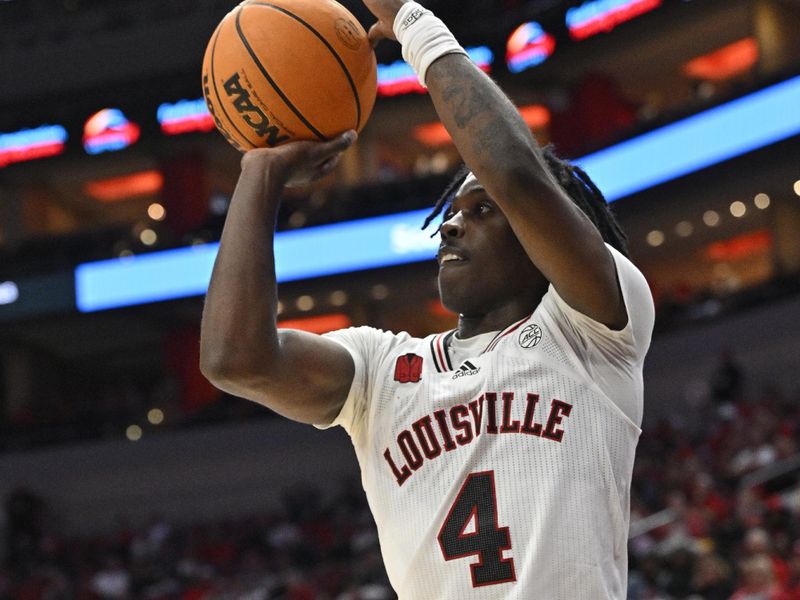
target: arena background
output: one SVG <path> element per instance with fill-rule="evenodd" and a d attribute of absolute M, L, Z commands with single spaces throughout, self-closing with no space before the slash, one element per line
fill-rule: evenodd
<path fill-rule="evenodd" d="M 274 417 L 267 409 L 215 391 L 199 373 L 197 353 L 203 290 L 238 171 L 239 154 L 214 130 L 201 101 L 200 67 L 206 43 L 219 20 L 236 5 L 229 0 L 1 0 L 0 7 L 0 495 L 5 503 L 0 514 L 0 599 L 181 598 L 392 599 L 348 437 L 341 431 L 321 432 Z M 629 239 L 632 256 L 649 280 L 657 306 L 656 332 L 645 369 L 645 414 L 632 491 L 629 597 L 635 599 L 800 598 L 800 376 L 800 3 L 795 0 L 506 0 L 494 2 L 430 0 L 430 6 L 519 105 L 538 139 L 584 165 L 610 198 Z M 361 323 L 421 335 L 451 327 L 456 319 L 438 304 L 431 241 L 415 229 L 457 165 L 457 155 L 391 43 L 379 46 L 380 96 L 367 127 L 336 173 L 309 189 L 290 192 L 279 216 L 287 244 L 280 319 L 315 332 Z M 372 18 L 358 2 L 344 4 L 367 26 Z M 378 227 L 375 249 L 360 242 L 365 227 Z M 365 261 L 343 265 L 327 259 L 350 252 Z M 325 230 L 316 227 L 353 221 L 357 224 Z M 393 221 L 360 221 L 392 214 Z"/>

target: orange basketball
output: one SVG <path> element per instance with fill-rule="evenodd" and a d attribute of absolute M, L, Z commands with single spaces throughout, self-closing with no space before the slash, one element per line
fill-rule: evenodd
<path fill-rule="evenodd" d="M 204 56 L 202 75 L 204 97 L 218 129 L 233 146 L 242 151 L 260 147 L 271 147 L 295 140 L 328 140 L 349 129 L 361 130 L 369 117 L 375 101 L 377 81 L 375 56 L 364 29 L 348 10 L 333 0 L 246 0 L 225 16 L 211 37 Z"/>

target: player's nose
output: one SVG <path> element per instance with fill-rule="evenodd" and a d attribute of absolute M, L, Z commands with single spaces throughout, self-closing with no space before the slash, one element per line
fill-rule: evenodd
<path fill-rule="evenodd" d="M 464 221 L 461 212 L 459 211 L 442 223 L 440 230 L 442 239 L 455 238 L 461 238 L 464 234 Z"/>

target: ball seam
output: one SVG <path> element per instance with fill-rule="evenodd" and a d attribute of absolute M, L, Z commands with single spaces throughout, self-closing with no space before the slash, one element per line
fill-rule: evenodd
<path fill-rule="evenodd" d="M 361 115 L 362 113 L 360 99 L 356 86 L 351 74 L 343 60 L 326 38 L 310 24 L 297 15 L 282 7 L 266 2 L 260 2 L 254 1 L 247 4 L 271 8 L 288 16 L 294 19 L 305 27 L 319 39 L 328 50 L 339 65 L 346 78 L 352 92 L 356 108 L 356 125 L 353 129 L 359 129 L 361 122 Z"/>
<path fill-rule="evenodd" d="M 228 121 L 244 141 L 251 145 L 251 149 L 257 148 L 258 146 L 252 142 L 249 138 L 242 133 L 228 114 L 221 96 L 218 90 L 217 81 L 215 75 L 215 56 L 216 44 L 223 27 L 219 27 L 214 38 L 211 53 L 210 67 L 212 83 L 217 99 L 217 103 Z M 241 12 L 241 7 L 237 10 Z"/>

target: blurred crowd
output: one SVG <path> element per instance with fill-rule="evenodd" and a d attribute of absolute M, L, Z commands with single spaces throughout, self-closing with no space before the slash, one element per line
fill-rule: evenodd
<path fill-rule="evenodd" d="M 155 518 L 148 524 L 136 528 L 122 523 L 114 531 L 91 537 L 71 538 L 58 533 L 41 498 L 21 489 L 7 499 L 6 560 L 0 572 L 0 600 L 116 600 L 131 599 L 162 600 L 384 600 L 395 598 L 387 581 L 378 546 L 377 534 L 363 494 L 357 483 L 351 483 L 329 502 L 322 502 L 317 490 L 299 486 L 284 493 L 283 510 L 238 519 L 182 525 Z"/>
<path fill-rule="evenodd" d="M 629 600 L 800 600 L 800 461 L 797 444 L 800 427 L 800 395 L 769 388 L 753 391 L 733 356 L 725 355 L 708 385 L 708 401 L 691 414 L 682 414 L 645 429 L 638 449 L 631 496 L 631 524 Z M 114 600 L 118 599 L 175 600 L 237 599 L 250 600 L 380 600 L 394 598 L 383 568 L 374 524 L 358 482 L 347 482 L 337 496 L 324 501 L 317 490 L 301 485 L 285 491 L 282 509 L 245 518 L 185 525 L 155 518 L 141 527 L 123 524 L 103 535 L 74 539 L 62 534 L 44 499 L 21 489 L 6 499 L 5 552 L 0 578 L 0 600 Z"/>
<path fill-rule="evenodd" d="M 770 387 L 745 394 L 742 370 L 733 357 L 726 354 L 709 384 L 709 402 L 690 415 L 678 415 L 644 431 L 637 453 L 633 479 L 631 519 L 633 536 L 630 543 L 629 599 L 637 600 L 800 600 L 800 460 L 797 443 L 800 426 L 800 389 L 789 394 Z"/>

